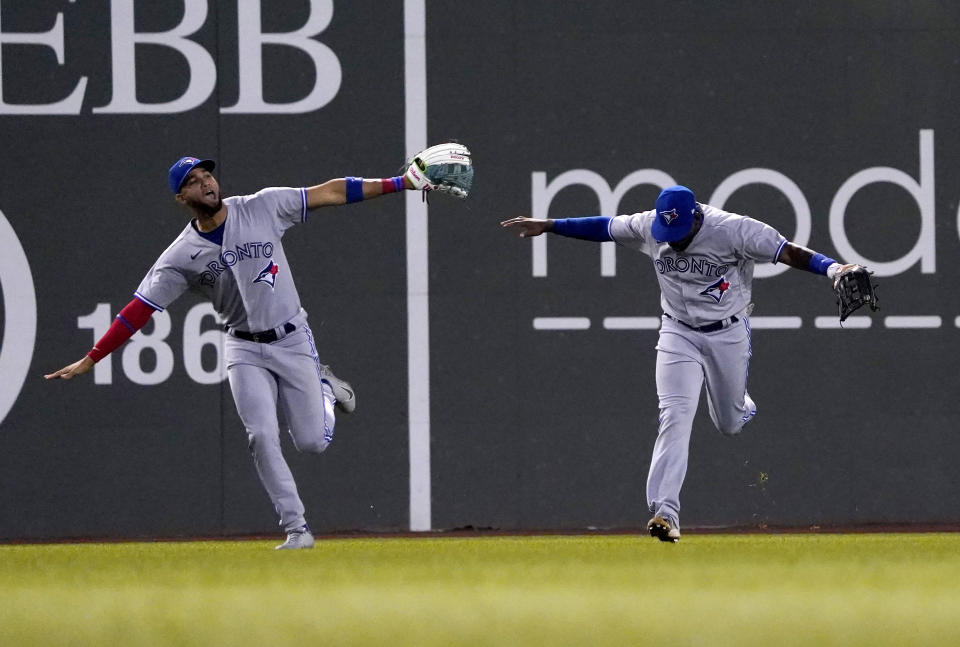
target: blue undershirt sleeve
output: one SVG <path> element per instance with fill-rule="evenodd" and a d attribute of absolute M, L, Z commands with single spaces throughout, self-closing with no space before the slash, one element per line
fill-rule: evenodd
<path fill-rule="evenodd" d="M 552 233 L 563 236 L 598 242 L 613 241 L 608 231 L 611 218 L 600 216 L 563 219 L 554 219 Z"/>

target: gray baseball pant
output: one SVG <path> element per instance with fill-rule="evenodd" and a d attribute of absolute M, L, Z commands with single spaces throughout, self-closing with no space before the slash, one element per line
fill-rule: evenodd
<path fill-rule="evenodd" d="M 292 321 L 298 329 L 276 342 L 268 344 L 242 340 L 227 334 L 225 345 L 225 353 L 230 384 L 237 410 L 248 434 L 249 445 L 259 477 L 280 518 L 280 524 L 286 532 L 305 525 L 304 508 L 292 474 L 281 450 L 279 432 L 278 405 L 281 409 L 296 450 L 321 454 L 333 439 L 335 420 L 334 408 L 335 400 L 330 386 L 320 379 L 320 363 L 305 314 L 302 310 Z"/>
<path fill-rule="evenodd" d="M 687 470 L 690 438 L 702 388 L 705 383 L 710 416 L 717 429 L 724 435 L 735 436 L 756 413 L 756 406 L 746 391 L 749 362 L 752 353 L 749 318 L 745 317 L 723 329 L 709 333 L 695 331 L 676 321 L 663 316 L 657 348 L 656 380 L 660 411 L 658 435 L 654 447 L 647 483 L 647 502 L 650 511 L 656 515 L 669 519 L 679 528 L 680 492 Z"/>

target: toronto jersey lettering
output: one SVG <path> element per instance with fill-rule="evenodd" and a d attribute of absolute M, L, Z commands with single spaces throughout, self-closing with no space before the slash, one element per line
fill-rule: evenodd
<path fill-rule="evenodd" d="M 280 326 L 299 312 L 300 301 L 281 242 L 284 232 L 293 225 L 306 219 L 306 194 L 303 188 L 274 188 L 261 189 L 257 194 L 225 198 L 223 202 L 227 209 L 222 245 L 206 240 L 190 223 L 161 255 L 139 285 L 135 296 L 157 310 L 163 310 L 189 289 L 209 299 L 225 323 L 232 328 L 249 331 L 267 330 Z"/>
<path fill-rule="evenodd" d="M 701 230 L 683 252 L 674 251 L 669 244 L 656 241 L 651 234 L 651 224 L 656 215 L 655 209 L 631 215 L 621 215 L 611 219 L 609 233 L 616 243 L 644 252 L 653 260 L 661 292 L 661 304 L 664 311 L 675 318 L 695 326 L 705 325 L 741 313 L 751 301 L 753 266 L 755 262 L 775 262 L 787 240 L 772 227 L 754 219 L 701 204 L 703 222 Z"/>

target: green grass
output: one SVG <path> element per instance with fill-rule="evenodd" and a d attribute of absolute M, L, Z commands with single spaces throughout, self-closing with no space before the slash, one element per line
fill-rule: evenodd
<path fill-rule="evenodd" d="M 662 544 L 647 537 L 609 536 L 324 539 L 313 551 L 273 552 L 272 541 L 23 545 L 0 546 L 0 645 L 327 645 L 376 646 L 541 645 L 870 645 L 960 645 L 960 534 L 687 535 L 679 545 Z"/>

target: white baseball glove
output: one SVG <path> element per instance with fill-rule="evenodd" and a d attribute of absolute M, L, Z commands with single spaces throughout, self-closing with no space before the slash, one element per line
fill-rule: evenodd
<path fill-rule="evenodd" d="M 448 142 L 430 147 L 418 153 L 406 162 L 404 175 L 416 189 L 423 191 L 437 191 L 462 199 L 467 197 L 472 187 L 473 179 L 473 168 L 470 150 L 465 146 L 454 142 Z"/>

